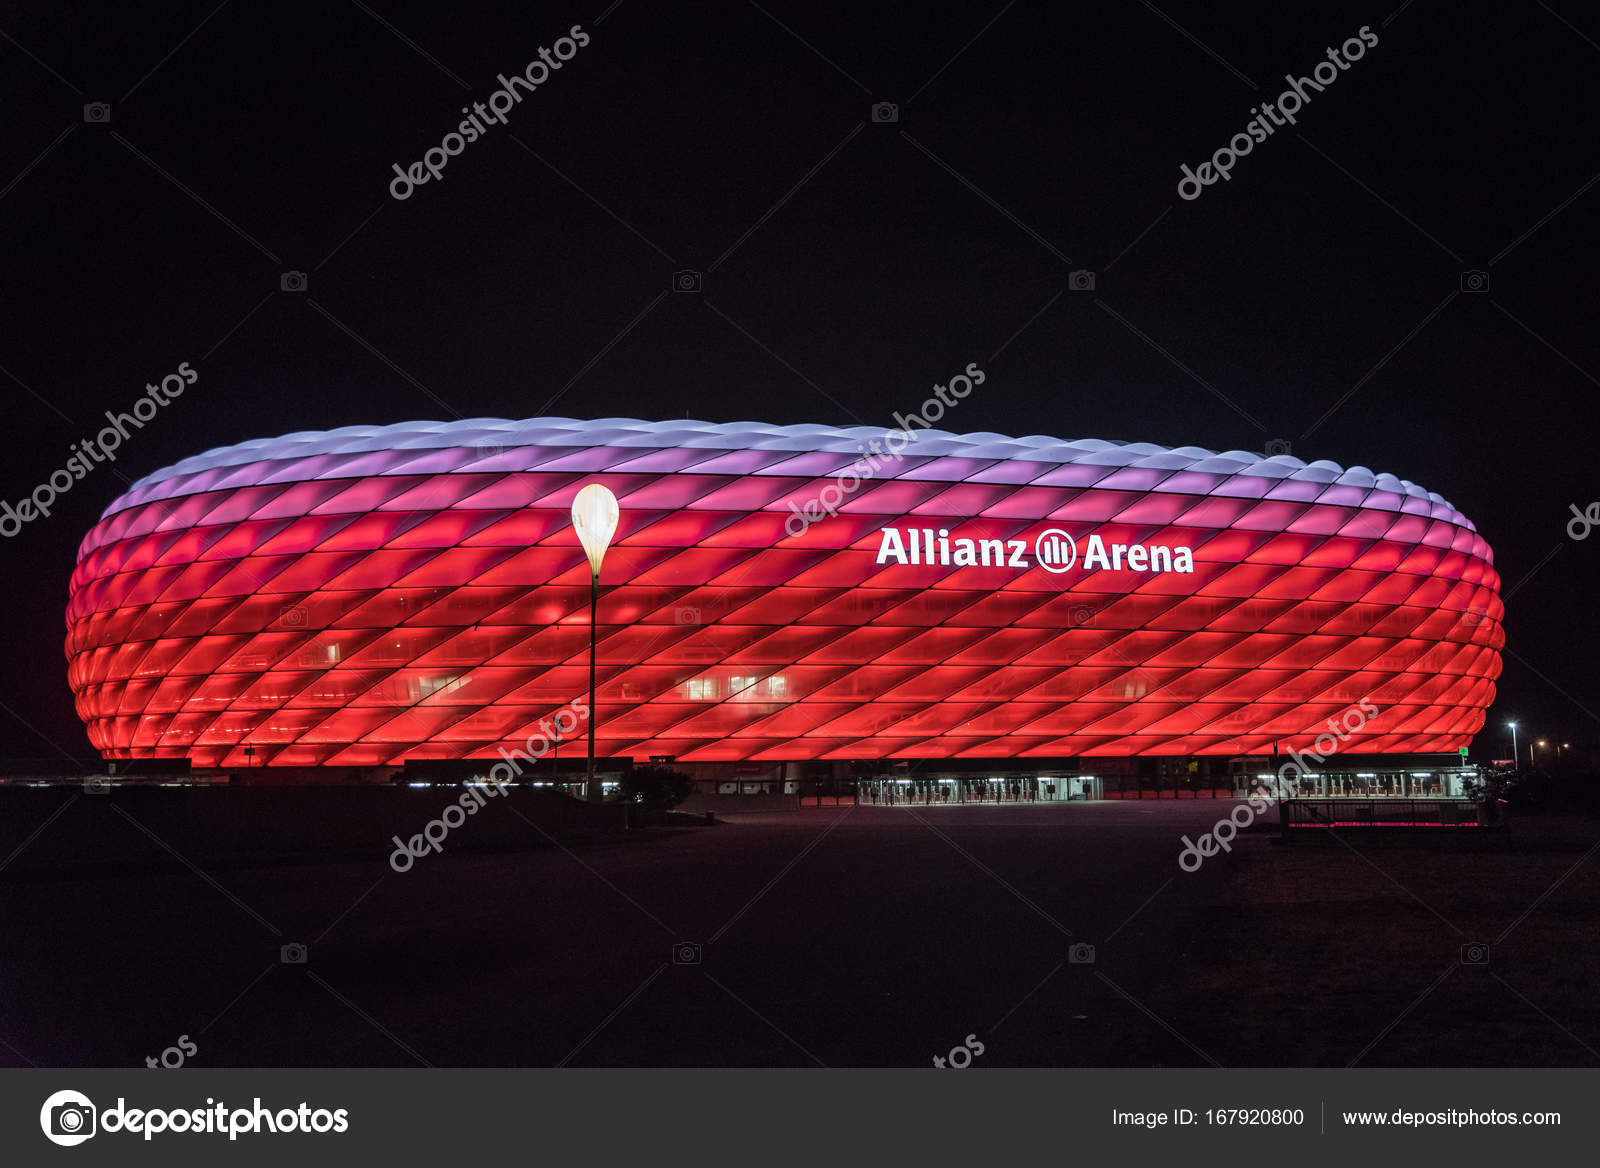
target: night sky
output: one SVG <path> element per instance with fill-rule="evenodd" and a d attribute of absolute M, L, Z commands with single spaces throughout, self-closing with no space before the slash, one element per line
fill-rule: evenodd
<path fill-rule="evenodd" d="M 1482 745 L 1505 740 L 1504 721 L 1579 744 L 1600 739 L 1592 568 L 1600 541 L 1568 538 L 1569 507 L 1600 499 L 1593 458 L 1600 351 L 1594 332 L 1600 18 L 1580 4 L 1226 5 L 1183 3 L 905 5 L 756 3 L 428 6 L 386 1 L 0 5 L 0 383 L 10 444 L 0 498 L 13 503 L 66 463 L 73 447 L 186 360 L 199 380 L 39 518 L 7 540 L 0 757 L 92 757 L 65 679 L 63 608 L 78 539 L 138 476 L 215 446 L 305 429 L 463 417 L 606 416 L 888 425 L 972 361 L 989 376 L 942 424 L 949 429 L 1259 450 L 1282 438 L 1296 456 L 1391 472 L 1440 493 L 1474 521 L 1493 547 L 1508 599 L 1506 667 Z M 1273 99 L 1366 25 L 1379 42 L 1194 201 L 1179 197 L 1180 163 L 1198 168 Z M 404 202 L 390 196 L 393 164 L 410 165 L 575 24 L 590 42 Z M 672 291 L 682 269 L 704 273 L 700 292 Z M 284 271 L 307 273 L 306 291 L 280 291 Z M 877 102 L 897 105 L 897 121 L 873 121 Z M 94 102 L 109 103 L 109 121 L 84 120 Z"/>

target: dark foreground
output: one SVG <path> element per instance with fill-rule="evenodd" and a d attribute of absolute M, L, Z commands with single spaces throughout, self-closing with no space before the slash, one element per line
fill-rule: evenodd
<path fill-rule="evenodd" d="M 1272 830 L 1248 833 L 1191 875 L 1178 869 L 1179 837 L 1207 831 L 1231 804 L 1206 800 L 903 810 L 839 807 L 738 818 L 719 827 L 569 834 L 558 844 L 529 827 L 527 852 L 428 855 L 402 876 L 381 859 L 189 867 L 164 849 L 153 864 L 84 877 L 17 866 L 0 873 L 0 1065 L 137 1066 L 188 1039 L 192 1065 L 733 1065 L 926 1066 L 973 1035 L 985 1066 L 1290 1065 L 1593 1065 L 1600 1062 L 1600 1008 L 1593 989 L 1600 935 L 1600 877 L 1590 851 L 1600 834 L 1593 820 L 1521 820 L 1509 846 L 1382 841 L 1283 847 Z M 283 962 L 283 945 L 305 944 L 305 963 Z M 66 813 L 39 836 L 72 830 Z"/>

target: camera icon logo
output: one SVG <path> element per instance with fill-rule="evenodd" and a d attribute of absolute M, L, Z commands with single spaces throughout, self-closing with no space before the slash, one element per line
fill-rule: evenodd
<path fill-rule="evenodd" d="M 52 1143 L 62 1146 L 76 1146 L 94 1136 L 97 1130 L 97 1108 L 84 1094 L 70 1090 L 63 1090 L 50 1094 L 40 1110 L 40 1122 L 43 1133 Z"/>
<path fill-rule="evenodd" d="M 1096 273 L 1090 270 L 1082 269 L 1072 270 L 1068 275 L 1068 290 L 1076 292 L 1096 290 Z"/>
<path fill-rule="evenodd" d="M 1489 290 L 1490 284 L 1490 276 L 1488 271 L 1474 269 L 1462 272 L 1460 279 L 1460 291 L 1465 292 L 1485 292 Z"/>
<path fill-rule="evenodd" d="M 696 607 L 677 607 L 674 613 L 674 620 L 676 625 L 702 625 L 702 610 Z"/>
<path fill-rule="evenodd" d="M 307 613 L 305 607 L 298 605 L 291 605 L 280 608 L 280 622 L 287 627 L 305 627 L 307 619 Z"/>
<path fill-rule="evenodd" d="M 884 102 L 878 102 L 871 105 L 870 116 L 872 122 L 878 124 L 894 124 L 899 122 L 899 107 L 896 103 Z"/>
<path fill-rule="evenodd" d="M 475 447 L 475 453 L 478 459 L 496 458 L 503 454 L 506 450 L 503 446 L 496 444 L 480 444 Z"/>
<path fill-rule="evenodd" d="M 290 270 L 280 273 L 280 291 L 287 293 L 305 293 L 308 289 L 308 278 L 306 272 L 295 270 Z"/>
<path fill-rule="evenodd" d="M 1069 626 L 1074 627 L 1087 626 L 1093 624 L 1098 612 L 1093 605 L 1073 605 L 1069 615 Z"/>
<path fill-rule="evenodd" d="M 109 792 L 111 784 L 109 778 L 105 776 L 90 776 L 85 778 L 83 782 L 85 794 L 104 794 Z"/>
<path fill-rule="evenodd" d="M 672 949 L 672 962 L 676 965 L 699 965 L 702 960 L 702 946 L 699 942 L 677 942 Z"/>
<path fill-rule="evenodd" d="M 1091 965 L 1095 963 L 1096 957 L 1096 950 L 1093 945 L 1085 942 L 1078 942 L 1069 947 L 1068 954 L 1068 963 L 1076 965 Z"/>
<path fill-rule="evenodd" d="M 307 964 L 308 952 L 307 946 L 301 943 L 289 943 L 280 947 L 280 959 L 282 964 Z"/>
<path fill-rule="evenodd" d="M 1478 942 L 1474 943 L 1468 943 L 1461 946 L 1460 957 L 1461 964 L 1465 966 L 1488 966 L 1490 962 L 1490 948 L 1487 943 Z"/>
<path fill-rule="evenodd" d="M 1267 441 L 1265 445 L 1265 455 L 1269 458 L 1280 456 L 1288 456 L 1292 454 L 1291 444 L 1288 439 L 1274 438 Z"/>
<path fill-rule="evenodd" d="M 682 269 L 673 273 L 670 286 L 675 293 L 700 293 L 703 289 L 703 276 L 700 271 L 692 269 Z"/>
<path fill-rule="evenodd" d="M 85 103 L 83 110 L 83 121 L 87 124 L 107 124 L 111 119 L 111 107 L 109 103 L 101 101 Z"/>

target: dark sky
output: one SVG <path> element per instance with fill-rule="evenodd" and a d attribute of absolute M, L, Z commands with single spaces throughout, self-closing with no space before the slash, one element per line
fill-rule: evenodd
<path fill-rule="evenodd" d="M 1485 533 L 1508 591 L 1508 655 L 1488 733 L 1515 716 L 1537 732 L 1594 743 L 1600 726 L 1591 574 L 1600 543 L 1567 538 L 1568 506 L 1600 498 L 1595 472 L 1597 124 L 1600 18 L 1579 3 L 1346 5 L 1091 4 L 648 3 L 420 5 L 392 0 L 204 3 L 0 5 L 0 383 L 11 440 L 1 497 L 14 502 L 65 462 L 70 447 L 186 360 L 200 381 L 38 520 L 7 541 L 0 757 L 89 754 L 64 676 L 62 611 L 77 541 L 129 480 L 206 448 L 297 430 L 447 417 L 614 416 L 884 425 L 973 360 L 989 377 L 944 423 L 949 429 L 1257 449 L 1281 437 L 1297 456 L 1392 472 L 1446 496 Z M 392 163 L 409 164 L 574 24 L 590 44 L 403 203 L 389 196 Z M 1194 202 L 1177 196 L 1180 163 L 1201 164 L 1283 89 L 1367 25 L 1379 43 Z M 704 271 L 699 294 L 669 291 L 677 269 Z M 307 292 L 280 292 L 283 270 L 308 272 Z M 1464 270 L 1488 271 L 1487 290 L 1463 291 Z M 898 104 L 898 122 L 871 121 L 877 101 Z M 109 102 L 109 122 L 85 122 L 84 105 Z M 1074 269 L 1095 272 L 1094 290 L 1069 290 Z"/>

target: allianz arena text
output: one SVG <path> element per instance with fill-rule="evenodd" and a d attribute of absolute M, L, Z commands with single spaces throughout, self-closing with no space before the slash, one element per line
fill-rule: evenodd
<path fill-rule="evenodd" d="M 1310 748 L 1329 718 L 1366 699 L 1380 710 L 1346 746 L 1369 753 L 1455 751 L 1481 729 L 1501 666 L 1503 610 L 1491 550 L 1469 520 L 1438 495 L 1386 473 L 1239 451 L 928 430 L 828 515 L 791 532 L 784 522 L 855 466 L 878 428 L 542 418 L 415 423 L 298 433 L 212 450 L 146 476 L 110 505 L 81 543 L 66 612 L 68 676 L 91 741 L 108 759 L 187 758 L 196 766 L 386 767 L 420 759 L 494 759 L 588 689 L 590 570 L 569 516 L 578 489 L 599 482 L 616 494 L 622 518 L 602 569 L 598 610 L 596 754 L 702 762 L 1227 755 Z"/>

